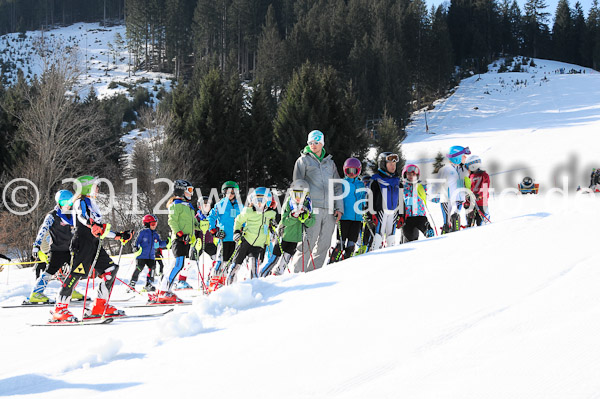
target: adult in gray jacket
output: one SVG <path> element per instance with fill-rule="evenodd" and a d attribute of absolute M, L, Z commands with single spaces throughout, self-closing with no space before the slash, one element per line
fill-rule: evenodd
<path fill-rule="evenodd" d="M 307 145 L 303 150 L 294 167 L 293 176 L 294 181 L 302 179 L 308 182 L 310 189 L 310 197 L 316 222 L 312 227 L 306 229 L 304 244 L 299 243 L 291 266 L 295 272 L 306 271 L 321 268 L 327 259 L 327 253 L 330 247 L 332 236 L 336 226 L 343 213 L 343 200 L 336 200 L 332 205 L 329 197 L 342 195 L 343 187 L 338 183 L 332 184 L 333 192 L 330 192 L 330 179 L 341 179 L 331 155 L 326 154 L 324 148 L 324 134 L 317 130 L 312 130 L 308 136 Z M 311 250 L 313 254 L 314 268 L 310 256 Z M 304 246 L 304 256 L 301 255 Z M 302 261 L 304 257 L 304 265 Z"/>

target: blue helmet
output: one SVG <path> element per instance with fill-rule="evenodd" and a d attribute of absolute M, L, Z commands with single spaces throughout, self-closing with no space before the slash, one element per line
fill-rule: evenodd
<path fill-rule="evenodd" d="M 268 188 L 264 187 L 257 187 L 251 196 L 251 200 L 252 204 L 256 204 L 260 203 L 264 204 L 265 208 L 270 206 L 273 198 L 271 192 Z"/>
<path fill-rule="evenodd" d="M 61 207 L 67 205 L 72 205 L 72 203 L 73 195 L 71 191 L 67 190 L 61 190 L 56 193 L 55 198 L 56 203 Z"/>
<path fill-rule="evenodd" d="M 446 155 L 450 162 L 457 165 L 461 163 L 462 157 L 464 155 L 470 155 L 471 153 L 468 147 L 456 146 L 452 146 L 450 149 L 448 154 Z"/>

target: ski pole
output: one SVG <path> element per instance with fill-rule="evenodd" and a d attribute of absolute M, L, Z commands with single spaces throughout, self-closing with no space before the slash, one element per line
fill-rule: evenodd
<path fill-rule="evenodd" d="M 438 235 L 437 232 L 437 228 L 434 221 L 433 216 L 429 210 L 427 205 L 425 201 L 423 202 L 426 210 L 428 219 L 430 220 L 434 228 L 434 229 L 436 236 Z"/>
<path fill-rule="evenodd" d="M 88 291 L 90 276 L 93 274 L 91 274 L 94 269 L 102 247 L 101 245 L 102 243 L 102 238 L 99 238 L 98 243 L 96 254 L 88 272 L 88 275 L 86 283 L 86 291 L 85 291 L 83 307 L 82 312 L 82 321 L 84 320 L 85 314 L 85 307 L 88 295 Z"/>
<path fill-rule="evenodd" d="M 115 281 L 114 280 L 109 291 L 108 297 L 102 314 L 101 319 L 105 319 L 105 314 L 108 307 L 111 295 L 115 285 Z M 122 251 L 124 245 L 122 240 L 120 240 L 121 244 L 119 252 L 119 255 L 117 265 L 118 268 L 121 259 Z M 116 280 L 116 273 L 118 269 L 117 269 L 114 276 Z M 133 236 L 133 231 L 132 234 Z"/>
<path fill-rule="evenodd" d="M 311 247 L 307 236 L 306 241 L 307 239 L 307 245 L 309 249 L 310 258 L 312 262 L 313 266 L 313 270 L 316 270 L 316 268 L 313 257 L 312 252 L 312 247 Z"/>
<path fill-rule="evenodd" d="M 128 284 L 119 278 L 115 276 L 116 280 L 117 280 L 123 284 L 126 285 L 132 290 L 139 295 L 144 296 L 142 293 L 137 291 L 134 287 L 129 284 Z"/>
<path fill-rule="evenodd" d="M 208 292 L 208 287 L 206 287 L 204 280 L 204 276 L 203 272 L 201 275 L 199 267 L 199 261 L 198 257 L 203 255 L 199 254 L 197 254 L 196 264 L 198 271 L 199 279 L 201 276 L 202 286 L 204 292 Z M 203 263 L 203 270 L 204 268 L 204 261 Z M 200 283 L 199 286 L 200 288 Z"/>

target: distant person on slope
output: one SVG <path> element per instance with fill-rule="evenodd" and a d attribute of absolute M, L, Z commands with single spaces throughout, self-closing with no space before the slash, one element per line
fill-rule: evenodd
<path fill-rule="evenodd" d="M 452 146 L 446 156 L 451 163 L 442 167 L 437 174 L 436 179 L 440 180 L 432 185 L 433 202 L 441 202 L 442 212 L 444 218 L 443 222 L 442 234 L 460 230 L 460 211 L 465 200 L 466 189 L 470 189 L 469 173 L 467 168 L 464 165 L 467 155 L 471 154 L 469 147 L 456 146 Z"/>
<path fill-rule="evenodd" d="M 465 208 L 467 211 L 467 226 L 473 226 L 475 225 L 480 226 L 484 220 L 489 221 L 489 212 L 488 208 L 489 190 L 491 182 L 488 173 L 483 169 L 482 162 L 479 156 L 475 155 L 471 155 L 466 161 L 465 165 L 470 172 L 471 190 L 475 197 L 476 203 L 472 204 L 465 202 Z M 472 206 L 473 209 L 469 211 Z"/>
<path fill-rule="evenodd" d="M 426 188 L 419 179 L 420 175 L 420 170 L 417 165 L 409 164 L 404 167 L 402 173 L 403 194 L 405 214 L 404 225 L 398 227 L 402 227 L 403 241 L 408 242 L 418 240 L 420 230 L 426 237 L 434 237 L 434 232 L 428 221 L 426 214 Z"/>
<path fill-rule="evenodd" d="M 402 197 L 400 183 L 400 179 L 397 172 L 397 165 L 400 160 L 399 156 L 390 152 L 384 152 L 378 155 L 378 171 L 371 176 L 370 190 L 370 203 L 373 206 L 372 213 L 364 213 L 368 220 L 375 228 L 372 246 L 372 250 L 381 249 L 385 241 L 388 247 L 395 245 L 395 234 L 398 223 L 403 223 L 404 219 L 404 204 Z"/>
<path fill-rule="evenodd" d="M 293 180 L 305 180 L 309 185 L 315 223 L 313 226 L 305 229 L 304 247 L 308 249 L 310 244 L 314 269 L 319 269 L 325 264 L 336 224 L 340 219 L 344 211 L 343 200 L 336 200 L 333 205 L 333 209 L 329 208 L 330 196 L 334 195 L 341 196 L 342 192 L 341 184 L 334 184 L 333 193 L 329 192 L 330 179 L 341 179 L 331 154 L 326 154 L 324 147 L 324 134 L 320 131 L 314 130 L 309 133 L 306 146 L 301 153 L 295 164 L 293 174 Z M 311 256 L 302 256 L 302 244 L 298 244 L 291 266 L 295 273 L 303 271 L 309 271 L 308 265 L 311 264 Z"/>
<path fill-rule="evenodd" d="M 158 221 L 154 215 L 148 214 L 143 216 L 142 220 L 144 227 L 139 233 L 135 243 L 136 253 L 136 265 L 129 284 L 132 290 L 135 290 L 135 286 L 140 273 L 147 267 L 148 271 L 144 289 L 148 292 L 155 292 L 155 287 L 153 286 L 156 266 L 156 250 L 160 248 L 166 248 L 168 241 L 161 240 L 160 236 L 156 229 Z"/>

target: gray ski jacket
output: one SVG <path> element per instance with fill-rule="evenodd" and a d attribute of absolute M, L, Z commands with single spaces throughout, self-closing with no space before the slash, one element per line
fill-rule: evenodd
<path fill-rule="evenodd" d="M 329 192 L 329 180 L 334 179 L 340 179 L 336 166 L 330 154 L 326 155 L 321 162 L 313 153 L 305 148 L 301 153 L 295 164 L 293 174 L 293 180 L 302 179 L 309 183 L 310 191 L 310 196 L 313 208 L 320 208 L 327 209 L 330 214 L 336 211 L 344 212 L 343 199 L 334 200 L 334 209 L 328 209 L 329 199 L 331 194 L 335 194 L 337 196 L 341 196 L 343 192 L 343 186 L 339 183 L 334 183 L 334 193 Z"/>

